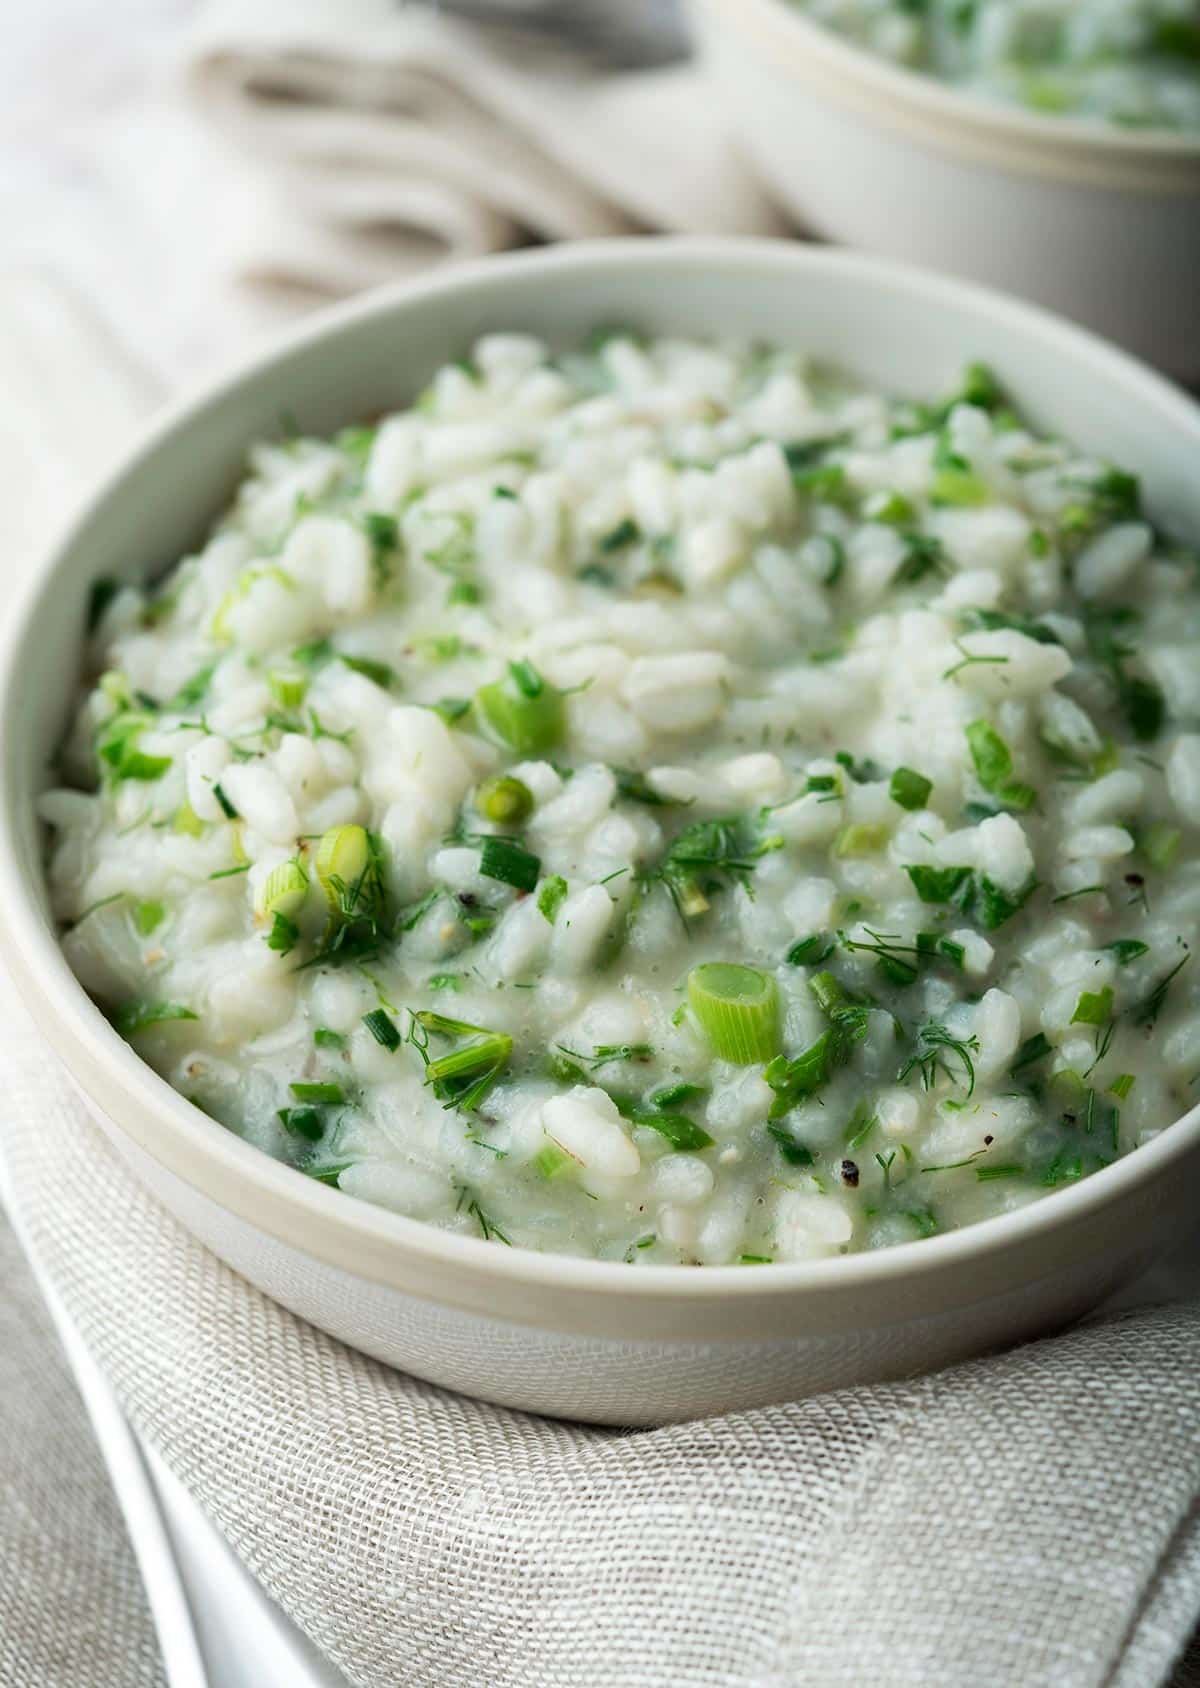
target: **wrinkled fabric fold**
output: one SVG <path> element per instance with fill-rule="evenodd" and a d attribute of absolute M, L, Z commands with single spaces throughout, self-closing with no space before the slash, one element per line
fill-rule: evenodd
<path fill-rule="evenodd" d="M 538 36 L 472 27 L 422 6 L 397 7 L 388 0 L 309 0 L 300 8 L 273 0 L 233 3 L 205 7 L 181 54 L 181 84 L 197 114 L 237 157 L 243 178 L 223 217 L 224 262 L 243 283 L 341 293 L 422 266 L 434 255 L 459 258 L 528 241 L 617 235 L 645 229 L 768 234 L 781 226 L 761 187 L 736 155 L 692 66 L 606 71 Z"/>

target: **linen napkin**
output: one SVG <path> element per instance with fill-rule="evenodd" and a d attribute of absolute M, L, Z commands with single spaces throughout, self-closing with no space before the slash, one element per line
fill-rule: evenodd
<path fill-rule="evenodd" d="M 196 1244 L 135 1184 L 30 1036 L 21 1033 L 5 1064 L 4 1148 L 23 1230 L 136 1427 L 165 1457 L 268 1592 L 358 1688 L 701 1688 L 809 1683 L 822 1688 L 1054 1684 L 1066 1688 L 1148 1688 L 1166 1680 L 1200 1606 L 1200 1303 L 1143 1310 L 929 1378 L 629 1435 L 547 1421 L 447 1394 L 350 1351 L 265 1298 Z M 21 1607 L 0 1580 L 0 1633 L 26 1632 L 47 1596 L 26 1576 Z M 144 1680 L 82 1661 L 70 1677 L 28 1677 L 83 1688 Z M 11 1556 L 0 1523 L 0 1565 Z"/>
<path fill-rule="evenodd" d="M 763 233 L 779 230 L 779 218 L 752 174 L 738 159 L 692 65 L 612 72 L 560 44 L 550 32 L 470 25 L 427 4 L 374 0 L 226 0 L 203 9 L 182 53 L 182 85 L 204 123 L 235 152 L 239 169 L 220 205 L 220 257 L 231 276 L 278 301 L 347 292 L 447 257 L 471 256 L 529 241 L 612 235 L 643 230 Z M 558 8 L 586 43 L 611 8 L 636 42 L 635 16 L 657 7 L 583 1 Z M 481 17 L 523 15 L 512 3 L 475 6 Z M 531 24 L 540 12 L 523 8 Z"/>

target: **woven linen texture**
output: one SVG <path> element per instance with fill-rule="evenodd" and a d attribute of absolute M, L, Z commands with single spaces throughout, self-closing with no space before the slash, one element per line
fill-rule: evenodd
<path fill-rule="evenodd" d="M 157 1644 L 136 1566 L 83 1409 L 45 1308 L 12 1232 L 0 1212 L 0 1531 L 0 1688 L 160 1688 L 163 1683 Z"/>
<path fill-rule="evenodd" d="M 133 1180 L 33 1045 L 11 1073 L 5 1148 L 31 1243 L 137 1426 L 190 1488 L 270 1594 L 360 1688 L 531 1688 L 816 1684 L 816 1688 L 998 1684 L 1143 1687 L 1166 1681 L 1200 1607 L 1200 1308 L 1193 1303 L 1140 1311 L 916 1382 L 859 1390 L 692 1424 L 630 1434 L 551 1422 L 457 1397 L 389 1370 L 311 1328 L 250 1287 L 194 1242 Z"/>

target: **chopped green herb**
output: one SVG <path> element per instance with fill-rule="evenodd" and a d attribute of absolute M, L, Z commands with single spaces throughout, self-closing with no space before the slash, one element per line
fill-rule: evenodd
<path fill-rule="evenodd" d="M 788 951 L 786 957 L 788 964 L 795 966 L 803 965 L 817 966 L 831 955 L 836 947 L 833 941 L 822 935 L 813 935 L 795 942 Z"/>
<path fill-rule="evenodd" d="M 317 1142 L 324 1134 L 324 1121 L 317 1107 L 310 1106 L 287 1107 L 277 1110 L 277 1117 L 285 1130 L 310 1142 Z"/>
<path fill-rule="evenodd" d="M 1150 947 L 1140 940 L 1120 939 L 1101 945 L 1102 949 L 1114 955 L 1119 966 L 1124 966 L 1148 953 Z"/>
<path fill-rule="evenodd" d="M 319 1027 L 314 1030 L 313 1039 L 315 1046 L 322 1049 L 342 1050 L 345 1045 L 345 1036 L 327 1027 Z"/>
<path fill-rule="evenodd" d="M 1099 1027 L 1105 1025 L 1112 1015 L 1113 991 L 1111 986 L 1105 986 L 1098 992 L 1081 992 L 1072 1016 L 1071 1024 L 1086 1024 Z"/>
<path fill-rule="evenodd" d="M 652 1109 L 635 1109 L 630 1117 L 634 1125 L 654 1130 L 666 1139 L 675 1151 L 696 1152 L 711 1146 L 714 1140 L 702 1127 L 683 1115 Z"/>
<path fill-rule="evenodd" d="M 920 1070 L 923 1089 L 933 1089 L 940 1072 L 953 1082 L 965 1081 L 967 1097 L 973 1094 L 975 1086 L 975 1070 L 972 1057 L 980 1050 L 977 1036 L 957 1037 L 942 1023 L 928 1020 L 919 1028 L 914 1049 L 897 1073 L 897 1082 L 903 1082 L 913 1070 Z M 960 1072 L 956 1075 L 948 1059 L 951 1054 L 956 1058 Z"/>
<path fill-rule="evenodd" d="M 481 841 L 479 871 L 482 876 L 507 884 L 523 892 L 535 890 L 540 874 L 540 859 L 514 840 L 500 836 L 488 836 Z"/>
<path fill-rule="evenodd" d="M 172 1022 L 195 1021 L 200 1017 L 193 1011 L 181 1005 L 165 1002 L 150 1002 L 138 999 L 125 1004 L 114 1016 L 115 1028 L 124 1037 L 129 1038 L 153 1026 Z"/>
<path fill-rule="evenodd" d="M 926 807 L 933 788 L 932 783 L 928 778 L 902 765 L 892 773 L 889 789 L 891 799 L 906 810 L 915 811 Z"/>
<path fill-rule="evenodd" d="M 289 1089 L 296 1101 L 308 1103 L 333 1104 L 343 1103 L 345 1099 L 343 1088 L 338 1084 L 330 1082 L 295 1081 L 289 1084 Z"/>
<path fill-rule="evenodd" d="M 513 1049 L 512 1036 L 446 1017 L 429 1009 L 414 1014 L 409 1040 L 417 1050 L 425 1068 L 425 1082 L 444 1106 L 470 1111 L 478 1107 L 507 1068 Z M 454 1041 L 458 1046 L 444 1056 L 430 1057 L 427 1049 L 430 1034 Z"/>
<path fill-rule="evenodd" d="M 140 936 L 148 936 L 153 933 L 165 918 L 166 910 L 162 902 L 154 900 L 136 902 L 133 912 L 134 924 Z"/>
<path fill-rule="evenodd" d="M 568 893 L 568 882 L 561 876 L 555 875 L 547 878 L 543 883 L 538 893 L 537 904 L 539 911 L 550 924 L 554 924 L 559 910 Z"/>
<path fill-rule="evenodd" d="M 642 536 L 641 531 L 636 522 L 627 517 L 598 541 L 598 548 L 602 554 L 610 554 L 639 542 Z"/>
<path fill-rule="evenodd" d="M 383 1008 L 376 1008 L 362 1017 L 362 1023 L 377 1043 L 390 1052 L 394 1052 L 400 1045 L 402 1040 L 401 1035 L 395 1023 Z"/>

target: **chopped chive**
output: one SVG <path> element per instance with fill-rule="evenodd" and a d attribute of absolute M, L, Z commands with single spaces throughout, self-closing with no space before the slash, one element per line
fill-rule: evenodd
<path fill-rule="evenodd" d="M 919 896 L 923 902 L 934 904 L 946 903 L 954 897 L 971 877 L 973 871 L 967 867 L 955 867 L 939 868 L 923 865 L 906 865 L 905 870 Z"/>
<path fill-rule="evenodd" d="M 1023 1068 L 1041 1060 L 1051 1052 L 1052 1046 L 1044 1034 L 1039 1031 L 1024 1041 L 1019 1047 L 1013 1060 L 1011 1070 L 1014 1074 Z"/>
<path fill-rule="evenodd" d="M 679 1081 L 661 1087 L 652 1092 L 648 1098 L 650 1105 L 655 1108 L 668 1111 L 683 1103 L 701 1100 L 708 1095 L 708 1087 L 686 1081 Z"/>
<path fill-rule="evenodd" d="M 227 819 L 234 820 L 238 818 L 238 812 L 229 799 L 219 782 L 213 785 L 213 794 Z"/>
<path fill-rule="evenodd" d="M 397 1026 L 384 1009 L 378 1008 L 362 1016 L 362 1022 L 377 1043 L 390 1052 L 397 1050 L 402 1040 Z"/>
<path fill-rule="evenodd" d="M 345 1095 L 342 1087 L 336 1083 L 297 1081 L 289 1084 L 290 1091 L 297 1101 L 303 1102 L 337 1104 L 345 1101 Z"/>
<path fill-rule="evenodd" d="M 313 1040 L 316 1047 L 323 1049 L 342 1050 L 345 1045 L 345 1037 L 333 1029 L 326 1027 L 319 1027 L 314 1030 Z"/>
<path fill-rule="evenodd" d="M 1122 1100 L 1127 1099 L 1135 1084 L 1135 1075 L 1128 1073 L 1120 1073 L 1108 1086 L 1109 1092 Z"/>
<path fill-rule="evenodd" d="M 243 875 L 249 872 L 251 865 L 248 861 L 208 874 L 210 882 Z"/>
<path fill-rule="evenodd" d="M 1124 966 L 1148 953 L 1150 946 L 1139 940 L 1119 939 L 1101 946 L 1103 950 L 1113 954 L 1119 966 Z"/>
<path fill-rule="evenodd" d="M 324 1135 L 324 1123 L 318 1108 L 311 1106 L 300 1106 L 277 1109 L 277 1117 L 285 1129 L 292 1134 L 313 1142 L 317 1141 Z"/>
<path fill-rule="evenodd" d="M 540 873 L 540 859 L 514 840 L 499 836 L 489 836 L 482 840 L 478 870 L 482 876 L 507 884 L 523 892 L 531 892 L 537 885 Z"/>
<path fill-rule="evenodd" d="M 806 965 L 817 966 L 831 955 L 836 947 L 834 943 L 823 935 L 812 935 L 797 941 L 787 952 L 786 961 L 792 966 Z"/>

